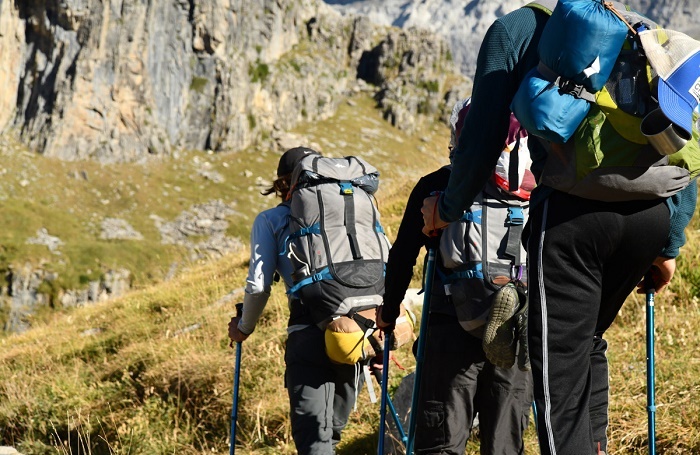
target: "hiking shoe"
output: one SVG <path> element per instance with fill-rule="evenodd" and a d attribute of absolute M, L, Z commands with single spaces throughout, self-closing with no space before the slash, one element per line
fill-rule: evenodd
<path fill-rule="evenodd" d="M 517 342 L 516 333 L 516 311 L 520 305 L 520 300 L 515 286 L 509 283 L 497 291 L 493 296 L 493 303 L 489 313 L 482 345 L 487 358 L 492 364 L 502 368 L 511 368 L 515 362 Z"/>

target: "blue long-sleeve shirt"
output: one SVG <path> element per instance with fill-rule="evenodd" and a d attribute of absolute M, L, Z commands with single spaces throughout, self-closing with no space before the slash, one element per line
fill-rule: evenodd
<path fill-rule="evenodd" d="M 453 169 L 447 188 L 438 203 L 439 217 L 448 222 L 457 220 L 472 203 L 492 173 L 506 138 L 509 124 L 510 104 L 524 76 L 538 63 L 539 59 L 537 48 L 541 34 L 548 17 L 544 12 L 530 8 L 520 8 L 494 21 L 486 34 L 478 55 L 470 109 L 465 119 L 459 142 L 454 152 Z M 683 232 L 694 212 L 697 196 L 697 186 L 694 182 L 686 188 L 666 201 L 671 214 L 671 231 L 666 246 L 660 254 L 667 257 L 675 257 L 686 240 Z M 528 145 L 533 163 L 531 169 L 538 180 L 547 157 L 547 152 L 538 140 L 531 136 Z M 532 192 L 531 205 L 535 205 L 546 198 L 552 188 L 539 186 Z"/>
<path fill-rule="evenodd" d="M 248 274 L 246 281 L 244 300 L 243 315 L 238 327 L 244 333 L 248 334 L 252 333 L 268 301 L 270 294 L 275 272 L 279 273 L 288 291 L 293 283 L 292 277 L 293 267 L 288 257 L 283 254 L 286 248 L 285 243 L 289 235 L 288 221 L 289 213 L 289 204 L 283 203 L 273 208 L 263 211 L 256 216 L 251 230 L 250 241 L 250 256 Z"/>

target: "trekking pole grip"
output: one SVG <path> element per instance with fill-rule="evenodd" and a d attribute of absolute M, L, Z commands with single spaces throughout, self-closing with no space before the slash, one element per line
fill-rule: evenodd
<path fill-rule="evenodd" d="M 643 285 L 644 283 L 644 289 L 647 294 L 650 293 L 655 293 L 655 284 L 653 279 L 653 275 L 650 269 L 644 276 Z"/>

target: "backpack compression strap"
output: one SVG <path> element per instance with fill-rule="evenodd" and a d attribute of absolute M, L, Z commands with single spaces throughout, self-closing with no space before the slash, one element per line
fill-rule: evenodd
<path fill-rule="evenodd" d="M 359 243 L 357 237 L 355 211 L 354 196 L 354 191 L 352 183 L 347 181 L 342 181 L 338 183 L 340 189 L 340 193 L 343 197 L 344 207 L 344 213 L 345 225 L 352 255 L 354 260 L 358 260 L 362 259 Z"/>
<path fill-rule="evenodd" d="M 509 207 L 505 225 L 509 226 L 506 246 L 505 255 L 512 259 L 513 263 L 517 266 L 520 266 L 522 261 L 520 255 L 521 250 L 520 245 L 524 222 L 524 212 L 522 207 Z"/>

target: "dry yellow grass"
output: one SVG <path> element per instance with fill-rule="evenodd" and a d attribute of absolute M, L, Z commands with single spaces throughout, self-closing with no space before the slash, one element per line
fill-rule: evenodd
<path fill-rule="evenodd" d="M 13 445 L 28 455 L 62 453 L 123 454 L 194 454 L 227 452 L 234 356 L 226 337 L 226 325 L 233 312 L 233 304 L 240 299 L 248 261 L 246 251 L 209 263 L 197 265 L 172 280 L 132 292 L 121 299 L 56 314 L 27 333 L 0 338 L 0 444 Z M 700 248 L 697 219 L 688 230 L 688 243 L 679 262 L 678 276 L 668 292 L 657 299 L 657 437 L 660 454 L 700 454 L 700 320 Z M 360 100 L 357 106 L 342 108 L 337 116 L 299 132 L 322 146 L 326 155 L 373 153 L 367 158 L 383 172 L 379 201 L 389 236 L 394 237 L 408 193 L 418 176 L 444 163 L 447 139 L 445 127 L 431 127 L 412 137 L 391 129 L 381 121 L 368 100 Z M 276 286 L 260 325 L 243 347 L 239 425 L 239 454 L 288 454 L 294 452 L 289 429 L 287 394 L 283 386 L 283 356 L 287 311 L 281 286 Z M 610 449 L 611 454 L 646 453 L 646 423 L 644 299 L 632 296 L 608 335 L 611 368 Z M 339 454 L 368 454 L 376 452 L 378 409 L 363 392 L 339 447 Z M 392 368 L 392 388 L 414 367 L 407 348 L 398 353 L 407 372 Z M 537 441 L 531 428 L 526 439 L 527 454 L 537 453 Z M 471 441 L 467 453 L 478 454 L 477 442 Z M 229 301 L 221 299 L 235 289 Z M 264 157 L 271 164 L 275 156 Z"/>

